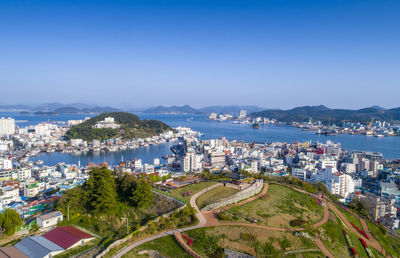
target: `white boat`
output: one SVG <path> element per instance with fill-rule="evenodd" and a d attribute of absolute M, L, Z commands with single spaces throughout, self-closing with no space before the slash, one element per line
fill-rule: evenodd
<path fill-rule="evenodd" d="M 383 138 L 385 136 L 381 134 L 377 134 L 377 135 L 374 136 L 378 138 Z"/>

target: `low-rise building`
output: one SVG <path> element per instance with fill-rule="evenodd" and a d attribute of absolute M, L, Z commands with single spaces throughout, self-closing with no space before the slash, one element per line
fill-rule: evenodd
<path fill-rule="evenodd" d="M 37 225 L 41 228 L 47 227 L 51 227 L 56 225 L 63 220 L 63 214 L 59 211 L 55 211 L 37 217 L 36 219 Z"/>

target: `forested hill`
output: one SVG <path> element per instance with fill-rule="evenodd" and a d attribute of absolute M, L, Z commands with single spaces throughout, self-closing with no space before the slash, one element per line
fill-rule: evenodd
<path fill-rule="evenodd" d="M 308 106 L 298 107 L 288 110 L 267 110 L 259 112 L 254 112 L 249 115 L 252 117 L 266 117 L 276 119 L 283 122 L 303 122 L 307 121 L 311 118 L 315 121 L 320 121 L 326 124 L 329 122 L 338 124 L 345 120 L 351 122 L 358 122 L 365 123 L 371 121 L 371 119 L 394 122 L 395 121 L 400 121 L 400 108 L 388 109 L 384 109 L 374 106 L 373 107 L 356 110 L 338 109 L 331 109 L 321 105 L 322 106 Z"/>
<path fill-rule="evenodd" d="M 87 141 L 98 140 L 104 140 L 116 137 L 121 137 L 124 139 L 128 139 L 146 137 L 157 135 L 166 131 L 173 129 L 163 122 L 156 120 L 142 120 L 137 116 L 133 114 L 124 112 L 114 112 L 110 113 L 104 113 L 90 119 L 79 125 L 71 127 L 66 134 L 67 139 L 82 139 Z M 114 117 L 115 123 L 120 125 L 120 129 L 102 128 L 100 129 L 92 127 L 99 121 L 103 121 L 107 117 Z"/>

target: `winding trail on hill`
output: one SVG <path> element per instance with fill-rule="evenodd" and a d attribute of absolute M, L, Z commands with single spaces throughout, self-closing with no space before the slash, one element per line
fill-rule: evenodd
<path fill-rule="evenodd" d="M 329 202 L 328 201 L 329 208 L 334 211 L 349 230 L 350 230 L 360 238 L 364 239 L 368 246 L 372 246 L 374 248 L 379 252 L 385 256 L 386 256 L 386 252 L 376 239 L 370 237 L 370 239 L 367 239 L 360 233 L 352 225 L 343 214 L 333 203 Z"/>
<path fill-rule="evenodd" d="M 197 225 L 180 229 L 172 230 L 164 232 L 162 232 L 158 234 L 138 241 L 132 244 L 125 247 L 117 252 L 113 257 L 115 258 L 119 258 L 121 257 L 136 247 L 151 241 L 165 236 L 169 236 L 175 234 L 173 233 L 178 233 L 204 227 L 207 221 L 206 219 L 200 211 L 198 207 L 196 202 L 198 197 L 204 193 L 214 188 L 223 185 L 220 183 L 216 184 L 208 187 L 200 191 L 192 196 L 190 200 L 190 204 L 196 211 L 196 215 L 199 221 Z"/>
<path fill-rule="evenodd" d="M 217 213 L 233 208 L 230 206 L 224 207 L 214 211 L 200 211 L 197 205 L 197 198 L 204 193 L 223 184 L 219 183 L 204 189 L 193 195 L 190 201 L 191 206 L 196 210 L 196 215 L 199 221 L 197 225 L 181 229 L 172 230 L 165 232 L 140 240 L 118 251 L 113 257 L 117 258 L 121 257 L 136 247 L 153 240 L 170 235 L 180 235 L 179 233 L 199 228 L 217 226 L 238 226 L 251 227 L 274 231 L 286 232 L 303 231 L 306 229 L 302 228 L 275 228 L 262 225 L 248 223 L 222 222 L 218 221 Z M 326 223 L 329 219 L 329 209 L 326 200 L 297 188 L 284 185 L 282 186 L 291 188 L 295 190 L 317 198 L 324 203 L 324 210 L 323 217 L 320 221 L 313 225 L 314 229 Z M 269 184 L 264 182 L 264 187 L 261 193 L 242 201 L 239 202 L 235 205 L 243 205 L 259 198 L 267 194 Z M 317 235 L 315 242 L 318 247 L 327 257 L 334 257 L 324 245 Z M 189 247 L 189 252 L 197 253 Z M 185 251 L 189 246 L 185 245 Z"/>

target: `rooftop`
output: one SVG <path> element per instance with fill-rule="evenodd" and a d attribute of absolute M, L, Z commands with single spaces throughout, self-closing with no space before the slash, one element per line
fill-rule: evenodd
<path fill-rule="evenodd" d="M 79 241 L 85 239 L 93 238 L 93 236 L 88 234 L 73 227 L 69 226 L 65 226 L 61 227 L 58 227 L 44 234 L 43 237 L 55 243 L 65 249 L 67 249 Z"/>
<path fill-rule="evenodd" d="M 55 212 L 51 212 L 40 216 L 39 217 L 42 221 L 46 220 L 60 216 L 64 215 L 59 211 L 53 211 Z"/>

